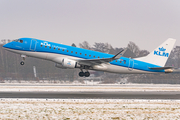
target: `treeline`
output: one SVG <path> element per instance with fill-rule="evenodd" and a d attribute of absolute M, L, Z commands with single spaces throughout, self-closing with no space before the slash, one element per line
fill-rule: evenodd
<path fill-rule="evenodd" d="M 50 61 L 35 58 L 29 57 L 27 57 L 25 61 L 25 65 L 21 66 L 20 63 L 22 59 L 19 54 L 15 54 L 5 50 L 1 47 L 6 43 L 12 41 L 10 40 L 2 40 L 0 43 L 0 80 L 12 79 L 13 80 L 37 80 L 34 76 L 33 70 L 33 66 L 35 66 L 36 67 L 37 75 L 40 80 L 61 80 L 65 81 L 84 80 L 81 78 L 79 78 L 78 74 L 80 70 L 76 69 L 64 69 L 56 68 L 54 63 Z M 118 74 L 99 72 L 93 72 L 95 77 L 101 77 L 101 80 L 105 83 L 112 83 L 120 81 L 127 78 L 128 82 L 137 83 L 171 83 L 175 84 L 176 83 L 180 83 L 180 75 L 178 74 L 164 74 L 156 75 L 150 74 L 138 75 L 134 74 L 130 75 L 122 74 Z M 79 43 L 79 47 L 83 48 L 97 51 L 111 54 L 115 54 L 119 52 L 121 48 L 113 48 L 110 44 L 106 43 L 95 43 L 92 47 L 87 41 L 83 41 L 85 42 Z M 131 42 L 127 45 L 128 50 L 125 54 L 124 56 L 133 58 L 137 57 L 141 57 L 146 55 L 150 52 L 146 50 L 140 50 L 140 49 L 135 43 Z M 173 50 L 167 62 L 166 66 L 173 66 L 179 68 L 180 66 L 180 46 L 176 46 Z M 72 46 L 76 46 L 73 42 Z"/>

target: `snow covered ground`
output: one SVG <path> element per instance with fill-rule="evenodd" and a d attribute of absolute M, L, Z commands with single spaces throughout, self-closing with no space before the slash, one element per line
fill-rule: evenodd
<path fill-rule="evenodd" d="M 132 100 L 122 99 L 18 99 L 2 98 L 0 101 L 0 119 L 10 119 L 15 120 L 20 119 L 24 120 L 25 119 L 45 120 L 50 119 L 54 120 L 61 119 L 67 120 L 72 119 L 72 120 L 77 119 L 82 119 L 86 120 L 91 119 L 99 119 L 97 120 L 103 119 L 124 120 L 122 119 L 130 120 L 149 119 L 156 120 L 163 119 L 161 120 L 168 119 L 180 119 L 180 100 L 137 100 L 130 99 Z M 93 85 L 85 86 L 87 85 L 51 84 L 16 84 L 0 84 L 0 91 L 180 91 L 180 85 L 160 85 L 146 84 L 142 85 L 138 84 L 120 85 Z"/>
<path fill-rule="evenodd" d="M 0 91 L 180 91 L 180 85 L 170 85 L 164 84 L 165 85 L 158 84 L 160 85 L 146 84 L 132 84 L 118 85 L 114 84 L 100 85 L 83 85 L 65 84 L 28 84 L 18 84 L 12 83 L 10 84 L 0 84 Z"/>
<path fill-rule="evenodd" d="M 130 100 L 108 99 L 73 99 L 75 100 L 69 99 L 0 99 L 0 119 L 23 119 L 21 120 L 28 119 L 36 119 L 40 120 L 55 119 L 53 120 L 62 119 L 68 120 L 70 119 L 74 120 L 75 119 L 86 119 L 84 120 L 93 119 L 115 119 L 113 120 L 124 119 L 131 120 L 150 119 L 154 120 L 155 119 L 180 119 L 180 100 Z"/>

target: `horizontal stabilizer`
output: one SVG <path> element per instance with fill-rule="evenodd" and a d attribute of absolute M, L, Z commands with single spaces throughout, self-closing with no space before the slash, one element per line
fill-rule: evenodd
<path fill-rule="evenodd" d="M 175 67 L 170 67 L 166 66 L 168 67 L 152 67 L 150 68 L 149 66 L 149 69 L 156 70 L 160 70 L 171 69 Z"/>
<path fill-rule="evenodd" d="M 174 69 L 173 73 L 180 73 L 180 68 L 178 69 Z"/>

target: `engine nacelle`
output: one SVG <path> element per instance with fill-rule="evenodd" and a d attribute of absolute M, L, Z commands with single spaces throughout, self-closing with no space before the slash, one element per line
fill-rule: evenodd
<path fill-rule="evenodd" d="M 65 58 L 65 59 L 62 60 L 62 66 L 66 68 L 76 68 L 77 62 L 76 61 Z"/>
<path fill-rule="evenodd" d="M 64 69 L 68 69 L 62 66 L 64 65 L 58 63 L 56 63 L 55 66 L 56 67 Z"/>

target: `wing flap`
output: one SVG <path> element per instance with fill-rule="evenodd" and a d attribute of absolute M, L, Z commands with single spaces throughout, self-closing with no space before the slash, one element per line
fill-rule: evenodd
<path fill-rule="evenodd" d="M 116 59 L 120 59 L 118 58 L 122 57 L 123 53 L 124 54 L 127 49 L 122 49 L 122 50 L 111 58 L 107 58 L 93 59 L 82 59 L 76 60 L 79 64 L 84 65 L 92 66 L 93 65 L 98 65 L 103 63 L 107 63 L 112 61 Z"/>

